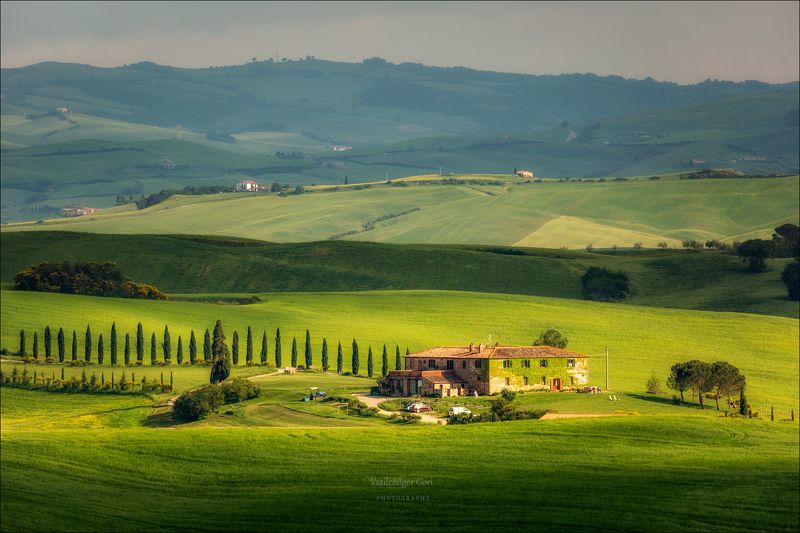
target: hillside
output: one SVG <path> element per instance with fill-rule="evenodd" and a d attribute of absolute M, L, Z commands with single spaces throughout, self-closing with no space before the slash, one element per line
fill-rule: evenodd
<path fill-rule="evenodd" d="M 191 236 L 82 234 L 65 232 L 1 232 L 0 281 L 10 284 L 16 272 L 41 261 L 100 262 L 115 261 L 124 273 L 138 281 L 153 284 L 170 293 L 233 293 L 362 291 L 366 290 L 439 289 L 546 296 L 581 299 L 581 276 L 592 265 L 628 272 L 633 284 L 633 293 L 627 302 L 640 305 L 723 311 L 734 311 L 798 317 L 797 303 L 789 301 L 779 277 L 786 260 L 770 260 L 768 273 L 750 275 L 736 256 L 714 252 L 698 254 L 681 251 L 645 251 L 614 254 L 525 248 L 514 250 L 525 255 L 510 255 L 490 246 L 403 245 L 340 241 L 282 244 L 233 239 Z"/>

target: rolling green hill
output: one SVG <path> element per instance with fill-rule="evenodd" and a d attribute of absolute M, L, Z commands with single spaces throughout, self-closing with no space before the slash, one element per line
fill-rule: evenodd
<path fill-rule="evenodd" d="M 518 255 L 491 252 L 496 248 L 481 246 L 405 245 L 341 241 L 277 244 L 243 240 L 190 236 L 83 234 L 66 232 L 1 232 L 0 281 L 10 284 L 15 273 L 30 265 L 43 261 L 98 262 L 115 261 L 124 273 L 138 281 L 153 284 L 170 293 L 244 293 L 300 291 L 354 291 L 384 289 L 439 289 L 581 298 L 581 276 L 589 267 L 598 266 L 627 272 L 633 283 L 633 293 L 628 302 L 640 305 L 723 311 L 735 311 L 798 317 L 798 305 L 788 299 L 779 275 L 787 259 L 771 260 L 768 273 L 749 275 L 738 257 L 715 252 L 693 253 L 682 251 L 642 251 L 617 254 L 538 249 L 517 249 Z"/>

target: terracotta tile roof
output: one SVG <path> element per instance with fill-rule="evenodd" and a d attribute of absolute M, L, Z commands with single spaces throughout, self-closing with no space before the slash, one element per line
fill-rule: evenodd
<path fill-rule="evenodd" d="M 433 383 L 463 384 L 467 382 L 458 376 L 456 372 L 443 370 L 427 370 L 423 371 L 419 370 L 396 370 L 390 372 L 386 378 L 418 378 Z"/>
<path fill-rule="evenodd" d="M 471 352 L 469 346 L 451 347 L 438 347 L 410 354 L 405 357 L 424 358 L 448 358 L 471 359 L 509 359 L 522 358 L 526 359 L 549 358 L 587 358 L 589 355 L 547 346 L 477 346 L 473 347 Z"/>

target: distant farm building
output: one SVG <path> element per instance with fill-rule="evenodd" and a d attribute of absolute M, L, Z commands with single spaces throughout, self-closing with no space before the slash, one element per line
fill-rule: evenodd
<path fill-rule="evenodd" d="M 328 148 L 332 151 L 338 152 L 347 151 L 352 149 L 352 147 L 347 145 L 333 145 Z"/>
<path fill-rule="evenodd" d="M 161 166 L 163 169 L 174 170 L 176 166 L 174 162 L 168 159 L 164 159 L 160 161 Z"/>
<path fill-rule="evenodd" d="M 537 390 L 576 390 L 588 384 L 588 355 L 547 346 L 487 346 L 470 344 L 469 346 L 449 347 L 439 347 L 407 355 L 405 359 L 405 370 L 392 371 L 377 384 L 384 394 L 395 396 L 411 396 L 418 395 L 441 396 L 485 395 L 497 393 L 505 389 L 516 391 Z"/>
<path fill-rule="evenodd" d="M 235 192 L 257 192 L 259 189 L 259 185 L 256 181 L 248 180 L 238 182 L 235 186 Z"/>
<path fill-rule="evenodd" d="M 514 173 L 518 176 L 525 179 L 533 179 L 534 175 L 535 174 L 531 171 L 527 170 L 518 170 Z"/>
<path fill-rule="evenodd" d="M 55 110 L 59 113 L 69 114 L 71 111 L 68 107 L 59 107 Z"/>
<path fill-rule="evenodd" d="M 60 210 L 62 216 L 67 217 L 76 217 L 94 213 L 101 210 L 100 208 L 80 207 L 65 207 Z"/>

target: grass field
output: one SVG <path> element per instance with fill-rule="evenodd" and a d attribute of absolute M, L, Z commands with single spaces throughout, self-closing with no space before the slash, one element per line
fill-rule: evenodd
<path fill-rule="evenodd" d="M 765 236 L 783 222 L 798 223 L 797 199 L 800 193 L 798 176 L 748 181 L 736 179 L 606 183 L 546 183 L 495 187 L 453 186 L 391 187 L 283 197 L 267 196 L 216 195 L 209 197 L 174 197 L 149 209 L 34 224 L 4 226 L 4 230 L 34 230 L 51 229 L 105 233 L 166 233 L 222 235 L 283 242 L 324 240 L 348 232 L 345 239 L 400 243 L 495 244 L 582 249 L 591 243 L 595 248 L 612 246 L 631 247 L 637 242 L 651 248 L 663 240 L 677 247 L 681 239 L 743 240 L 753 236 Z"/>
<path fill-rule="evenodd" d="M 350 347 L 353 337 L 359 341 L 362 372 L 366 370 L 367 347 L 373 347 L 376 369 L 380 368 L 381 347 L 386 343 L 391 359 L 396 345 L 415 351 L 434 346 L 498 342 L 509 345 L 530 343 L 545 327 L 556 326 L 570 338 L 570 348 L 589 354 L 601 354 L 607 345 L 610 351 L 610 384 L 613 390 L 639 392 L 653 370 L 665 378 L 672 363 L 696 357 L 707 361 L 726 360 L 739 367 L 748 379 L 748 390 L 753 402 L 768 402 L 785 411 L 798 408 L 798 321 L 794 319 L 746 314 L 691 311 L 608 304 L 556 298 L 444 291 L 384 291 L 353 293 L 282 293 L 261 295 L 263 303 L 248 305 L 225 305 L 170 301 L 162 302 L 10 291 L 2 291 L 0 322 L 2 346 L 14 352 L 18 347 L 18 331 L 25 328 L 30 349 L 33 331 L 39 331 L 40 345 L 45 325 L 65 328 L 68 353 L 73 329 L 77 331 L 79 359 L 83 354 L 83 333 L 90 322 L 95 341 L 102 331 L 107 346 L 111 321 L 116 321 L 119 334 L 134 333 L 137 322 L 143 322 L 146 342 L 145 363 L 149 361 L 149 337 L 153 331 L 159 341 L 165 325 L 169 326 L 174 348 L 180 334 L 186 352 L 190 329 L 194 329 L 199 343 L 205 328 L 211 328 L 216 319 L 223 319 L 229 343 L 235 330 L 239 332 L 243 363 L 244 337 L 248 324 L 253 328 L 255 351 L 258 355 L 263 331 L 267 332 L 270 357 L 274 356 L 274 332 L 281 327 L 283 361 L 288 364 L 292 337 L 298 340 L 299 361 L 303 361 L 303 342 L 306 328 L 310 330 L 315 364 L 319 364 L 322 337 L 326 337 L 334 355 L 337 342 L 342 342 L 345 358 L 345 370 L 349 370 Z M 602 356 L 590 364 L 592 383 L 604 385 Z"/>

